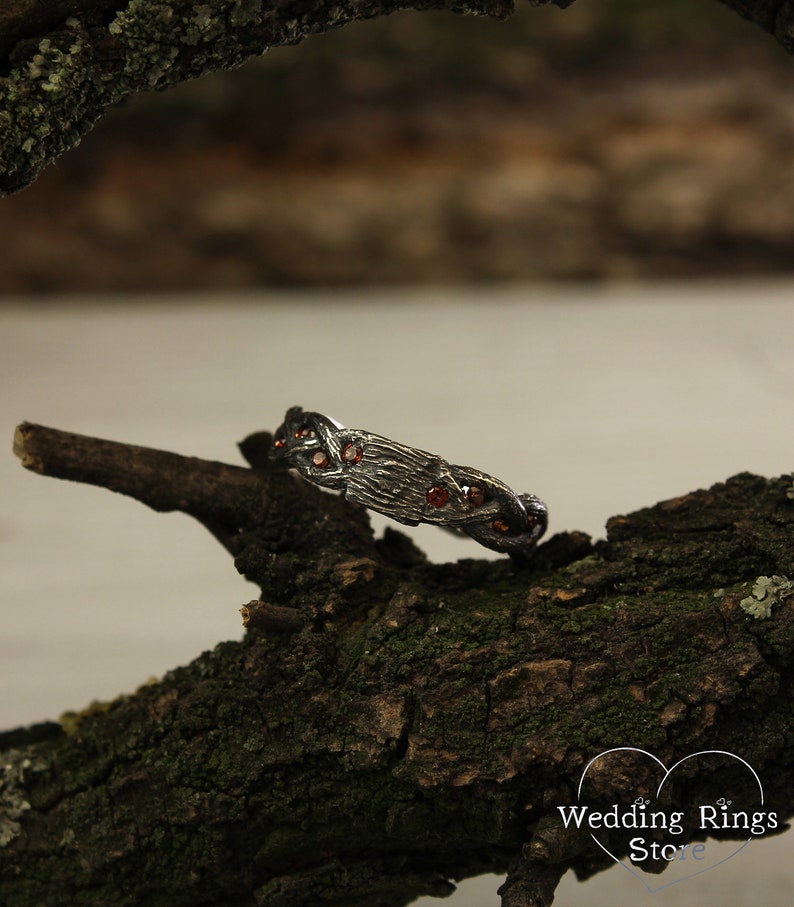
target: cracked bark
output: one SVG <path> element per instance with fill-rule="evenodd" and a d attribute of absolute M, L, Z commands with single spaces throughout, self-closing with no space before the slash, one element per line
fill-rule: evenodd
<path fill-rule="evenodd" d="M 556 535 L 540 546 L 533 564 L 518 568 L 505 560 L 433 565 L 397 531 L 374 540 L 364 513 L 340 498 L 264 468 L 269 435 L 255 434 L 240 446 L 252 468 L 233 467 L 24 424 L 17 431 L 15 447 L 25 466 L 42 474 L 97 484 L 135 497 L 156 510 L 184 510 L 207 526 L 233 556 L 238 569 L 261 586 L 260 600 L 249 605 L 250 628 L 243 642 L 224 644 L 131 695 L 55 723 L 0 736 L 3 771 L 0 819 L 0 902 L 15 907 L 30 905 L 356 905 L 397 907 L 422 894 L 443 895 L 455 880 L 488 871 L 508 874 L 501 891 L 503 907 L 548 906 L 559 878 L 571 866 L 583 879 L 611 862 L 585 835 L 563 828 L 556 806 L 576 802 L 577 785 L 587 761 L 610 747 L 631 746 L 651 751 L 666 763 L 703 749 L 737 752 L 763 777 L 767 804 L 783 818 L 792 814 L 794 597 L 784 598 L 764 621 L 751 618 L 739 605 L 758 575 L 791 574 L 794 552 L 792 478 L 766 479 L 747 474 L 609 522 L 607 540 L 593 544 L 579 532 Z M 724 797 L 726 767 L 694 761 L 676 783 L 676 796 Z M 618 762 L 595 786 L 604 803 L 615 796 L 614 784 L 652 785 L 650 767 Z"/>
<path fill-rule="evenodd" d="M 39 0 L 9 0 L 0 11 L 0 196 L 26 187 L 47 164 L 78 143 L 109 107 L 136 93 L 165 88 L 208 72 L 232 68 L 274 46 L 299 43 L 305 38 L 358 20 L 386 15 L 399 10 L 448 9 L 453 12 L 507 18 L 513 12 L 513 0 L 381 0 L 373 3 L 343 2 L 333 4 L 292 0 L 272 5 L 254 0 L 127 0 L 61 0 L 43 5 Z M 794 51 L 794 1 L 786 0 L 720 0 L 771 34 L 790 52 Z M 574 0 L 530 0 L 533 6 L 549 3 L 565 8 Z"/>

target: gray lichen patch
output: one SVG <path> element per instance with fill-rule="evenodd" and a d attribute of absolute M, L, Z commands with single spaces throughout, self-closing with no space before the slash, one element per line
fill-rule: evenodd
<path fill-rule="evenodd" d="M 30 772 L 46 767 L 35 762 L 31 755 L 31 749 L 25 749 L 12 749 L 5 752 L 0 757 L 0 848 L 5 847 L 19 835 L 21 828 L 18 820 L 31 807 L 25 795 L 26 775 Z"/>
<path fill-rule="evenodd" d="M 213 0 L 198 4 L 186 2 L 147 2 L 143 0 L 132 0 L 125 9 L 121 10 L 108 26 L 108 33 L 123 50 L 124 66 L 118 77 L 118 88 L 125 93 L 134 90 L 163 87 L 184 78 L 184 68 L 189 59 L 188 74 L 222 68 L 241 62 L 241 48 L 236 35 L 229 25 L 256 24 L 257 17 L 251 20 L 238 12 L 245 4 L 240 0 Z M 181 53 L 184 58 L 178 72 L 174 70 Z"/>
<path fill-rule="evenodd" d="M 745 612 L 757 619 L 765 619 L 770 617 L 773 605 L 780 603 L 794 593 L 794 583 L 784 576 L 774 575 L 770 576 L 758 576 L 752 588 L 752 594 L 741 601 L 740 606 Z"/>
<path fill-rule="evenodd" d="M 0 133 L 3 137 L 0 153 L 0 178 L 18 171 L 36 171 L 61 150 L 76 143 L 82 130 L 76 129 L 84 120 L 88 106 L 87 101 L 92 89 L 86 42 L 76 20 L 69 20 L 70 24 L 62 31 L 41 39 L 35 49 L 6 77 L 0 80 Z"/>
<path fill-rule="evenodd" d="M 261 5 L 253 0 L 207 0 L 203 3 L 133 0 L 105 27 L 88 27 L 73 16 L 60 29 L 42 37 L 38 43 L 16 48 L 13 67 L 0 83 L 0 194 L 25 187 L 47 163 L 78 142 L 100 117 L 105 108 L 138 91 L 162 88 L 205 72 L 239 65 L 248 56 L 266 49 L 255 29 L 264 20 Z"/>

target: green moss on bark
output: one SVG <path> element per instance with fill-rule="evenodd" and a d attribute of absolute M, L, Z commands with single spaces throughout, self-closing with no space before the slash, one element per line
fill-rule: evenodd
<path fill-rule="evenodd" d="M 374 579 L 360 582 L 356 603 L 291 635 L 251 632 L 243 642 L 226 643 L 132 695 L 72 717 L 69 733 L 10 755 L 4 822 L 13 824 L 0 867 L 0 899 L 14 907 L 143 903 L 179 907 L 195 904 L 354 904 L 360 901 L 398 907 L 421 893 L 448 891 L 447 879 L 506 869 L 540 822 L 554 815 L 555 804 L 571 802 L 584 764 L 606 748 L 622 746 L 644 747 L 668 763 L 697 749 L 737 750 L 754 765 L 782 816 L 794 809 L 791 664 L 794 659 L 794 599 L 785 599 L 761 622 L 739 606 L 764 563 L 782 575 L 794 560 L 794 501 L 787 495 L 791 479 L 767 481 L 741 475 L 724 484 L 612 521 L 609 538 L 583 557 L 583 546 L 570 547 L 567 562 L 540 550 L 533 569 L 516 569 L 504 561 L 435 566 L 417 561 L 399 570 L 379 562 Z M 571 846 L 566 863 L 591 872 L 594 856 Z M 310 567 L 329 596 L 334 567 Z M 714 552 L 743 552 L 717 565 Z M 708 776 L 698 779 L 700 795 L 709 796 Z M 299 605 L 307 589 L 293 589 Z M 552 538 L 548 551 L 566 548 Z M 730 580 L 714 589 L 717 574 Z"/>

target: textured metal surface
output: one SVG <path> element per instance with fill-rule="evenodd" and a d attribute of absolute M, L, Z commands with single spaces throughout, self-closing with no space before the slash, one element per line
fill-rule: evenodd
<path fill-rule="evenodd" d="M 487 548 L 519 556 L 530 550 L 546 529 L 548 511 L 542 501 L 530 494 L 517 494 L 499 480 L 476 469 L 450 464 L 437 455 L 399 443 L 366 431 L 346 428 L 325 416 L 294 407 L 288 410 L 284 422 L 275 433 L 271 455 L 273 460 L 294 468 L 307 480 L 323 487 L 341 490 L 346 498 L 407 525 L 427 523 L 462 531 Z"/>

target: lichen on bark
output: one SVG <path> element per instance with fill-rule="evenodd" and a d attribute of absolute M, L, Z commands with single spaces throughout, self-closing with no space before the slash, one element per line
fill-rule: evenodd
<path fill-rule="evenodd" d="M 9 53 L 7 74 L 0 75 L 0 194 L 16 191 L 29 184 L 47 163 L 77 143 L 109 107 L 138 92 L 162 89 L 204 73 L 233 68 L 273 46 L 297 43 L 309 35 L 335 28 L 354 20 L 384 15 L 402 8 L 449 8 L 457 12 L 503 15 L 510 10 L 501 0 L 467 0 L 446 4 L 441 0 L 387 0 L 377 3 L 306 4 L 300 0 L 275 6 L 255 0 L 131 0 L 124 6 L 99 2 L 97 9 L 69 17 L 42 36 L 21 39 Z"/>

